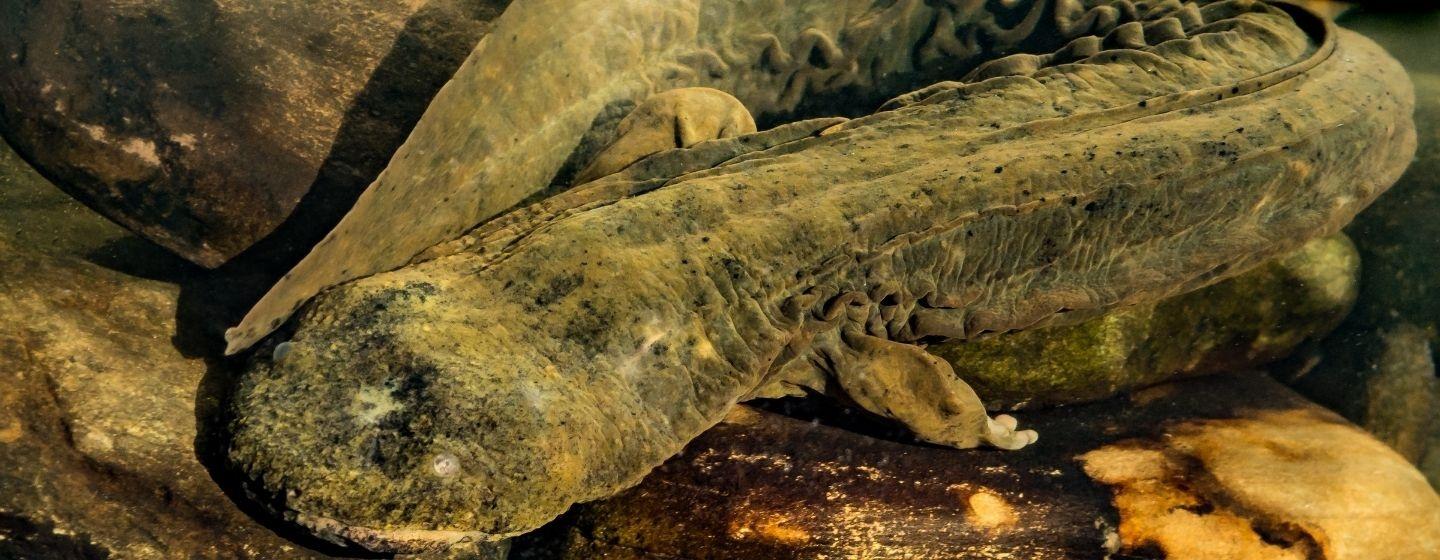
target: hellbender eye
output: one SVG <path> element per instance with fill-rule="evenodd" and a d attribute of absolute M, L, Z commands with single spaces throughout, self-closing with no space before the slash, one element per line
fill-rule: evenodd
<path fill-rule="evenodd" d="M 293 345 L 291 342 L 287 341 L 279 344 L 275 347 L 272 353 L 272 362 L 277 363 L 283 360 L 291 352 Z"/>
<path fill-rule="evenodd" d="M 440 453 L 435 456 L 432 461 L 432 468 L 437 475 L 446 478 L 452 477 L 460 471 L 460 462 L 458 458 L 449 453 Z"/>

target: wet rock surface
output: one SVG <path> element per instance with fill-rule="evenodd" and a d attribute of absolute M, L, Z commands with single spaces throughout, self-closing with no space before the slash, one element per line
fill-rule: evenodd
<path fill-rule="evenodd" d="M 1009 333 L 978 341 L 946 342 L 930 346 L 927 350 L 949 361 L 958 375 L 978 390 L 992 410 L 1086 402 L 1178 377 L 1247 369 L 1287 356 L 1297 345 L 1323 337 L 1342 320 L 1353 304 L 1358 284 L 1359 260 L 1351 243 L 1343 235 L 1314 240 L 1297 251 L 1218 284 L 1162 301 L 1122 308 L 1080 324 Z"/>
<path fill-rule="evenodd" d="M 139 272 L 163 277 L 186 265 L 164 262 L 164 254 L 89 211 L 48 184 L 0 144 L 0 294 L 0 431 L 0 558 L 306 558 L 320 555 L 277 535 L 237 507 L 214 482 L 200 459 L 207 433 L 198 428 L 214 407 L 225 378 L 219 363 L 181 353 L 176 333 L 177 284 L 132 275 Z M 138 258 L 153 264 L 124 273 L 104 265 Z"/>
<path fill-rule="evenodd" d="M 652 474 L 641 485 L 613 499 L 581 506 L 539 533 L 516 540 L 517 558 L 1025 558 L 1266 558 L 1429 558 L 1440 542 L 1440 500 L 1413 467 L 1374 438 L 1262 375 L 1219 375 L 1169 384 L 1093 405 L 1025 414 L 1023 421 L 1041 431 L 1040 443 L 1016 452 L 946 449 L 909 442 L 900 430 L 875 429 L 872 419 L 849 416 L 805 402 L 769 403 L 766 407 L 795 417 L 743 407 Z"/>
<path fill-rule="evenodd" d="M 308 554 L 248 518 L 225 497 L 196 456 L 197 416 L 214 404 L 200 394 L 207 367 L 203 360 L 182 357 L 172 343 L 176 286 L 130 277 L 80 260 L 40 255 L 0 244 L 0 284 L 6 296 L 0 303 L 0 315 L 6 326 L 0 330 L 0 508 L 0 518 L 7 518 L 22 536 L 0 540 L 0 557 L 8 550 L 17 557 L 46 558 L 60 546 L 99 551 L 119 557 L 300 557 Z M 50 544 L 24 538 L 26 524 L 64 538 Z"/>
<path fill-rule="evenodd" d="M 113 220 L 196 263 L 212 268 L 239 254 L 293 216 L 269 248 L 287 254 L 306 249 L 336 221 L 390 157 L 440 86 L 447 80 L 507 3 L 503 0 L 359 1 L 290 2 L 285 0 L 145 3 L 86 0 L 43 2 L 0 1 L 0 135 L 62 188 Z"/>

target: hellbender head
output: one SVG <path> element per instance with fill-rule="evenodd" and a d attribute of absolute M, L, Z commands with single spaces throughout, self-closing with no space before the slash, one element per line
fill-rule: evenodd
<path fill-rule="evenodd" d="M 544 348 L 543 337 L 513 335 L 526 331 L 512 319 L 527 313 L 503 297 L 485 315 L 494 322 L 477 321 L 473 302 L 458 301 L 430 280 L 395 278 L 416 272 L 410 269 L 359 281 L 327 293 L 305 315 L 300 333 L 273 351 L 259 353 L 237 391 L 230 460 L 251 479 L 251 488 L 277 511 L 323 537 L 385 549 L 419 550 L 465 538 L 491 540 L 529 530 L 563 512 L 571 503 L 609 491 L 653 466 L 616 463 L 616 459 L 655 457 L 654 453 L 623 448 L 684 445 L 651 429 L 650 437 L 621 437 L 637 427 L 614 424 L 604 408 L 627 405 L 596 398 L 565 361 L 574 354 L 556 344 Z M 470 308 L 470 315 L 446 312 Z"/>

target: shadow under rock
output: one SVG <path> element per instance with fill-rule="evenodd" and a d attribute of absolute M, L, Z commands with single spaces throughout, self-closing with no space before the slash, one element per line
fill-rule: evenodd
<path fill-rule="evenodd" d="M 52 560 L 102 560 L 110 557 L 106 551 L 89 543 L 87 535 L 64 532 L 53 526 L 20 516 L 0 512 L 0 558 L 42 558 Z"/>

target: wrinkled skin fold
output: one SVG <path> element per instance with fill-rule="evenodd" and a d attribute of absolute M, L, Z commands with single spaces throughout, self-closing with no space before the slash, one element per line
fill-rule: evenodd
<path fill-rule="evenodd" d="M 318 534 L 389 550 L 419 550 L 466 537 L 492 540 L 534 529 L 577 502 L 603 498 L 631 485 L 743 400 L 837 385 L 859 405 L 904 422 L 924 438 L 959 446 L 975 445 L 990 431 L 955 395 L 963 381 L 926 362 L 923 343 L 1076 321 L 1117 306 L 1163 298 L 1228 278 L 1310 239 L 1337 231 L 1395 180 L 1413 155 L 1412 92 L 1401 68 L 1370 41 L 1292 8 L 1232 0 L 1202 6 L 1167 4 L 1046 55 L 1016 55 L 978 66 L 969 78 L 901 96 L 870 117 L 795 122 L 763 132 L 666 151 L 537 205 L 507 215 L 420 254 L 411 265 L 344 284 L 323 294 L 301 315 L 283 352 L 262 352 L 237 389 L 230 459 L 269 504 Z"/>
<path fill-rule="evenodd" d="M 228 354 L 245 349 L 278 327 L 308 299 L 331 285 L 400 267 L 431 246 L 451 239 L 546 189 L 572 155 L 585 152 L 590 137 L 604 138 L 615 125 L 605 119 L 664 91 L 682 87 L 706 86 L 734 95 L 761 123 L 807 116 L 833 116 L 838 105 L 849 116 L 867 113 L 886 99 L 935 82 L 961 76 L 979 64 L 1011 52 L 1052 52 L 1077 37 L 1101 36 L 1151 10 L 1174 12 L 1174 20 L 1193 27 L 1202 21 L 1197 7 L 1171 2 L 1144 9 L 1128 1 L 1100 0 L 997 1 L 931 0 L 526 0 L 512 3 L 495 23 L 494 33 L 479 44 L 449 83 L 439 92 L 403 146 L 342 221 L 226 334 Z M 1134 33 L 1115 37 L 1122 47 Z"/>

